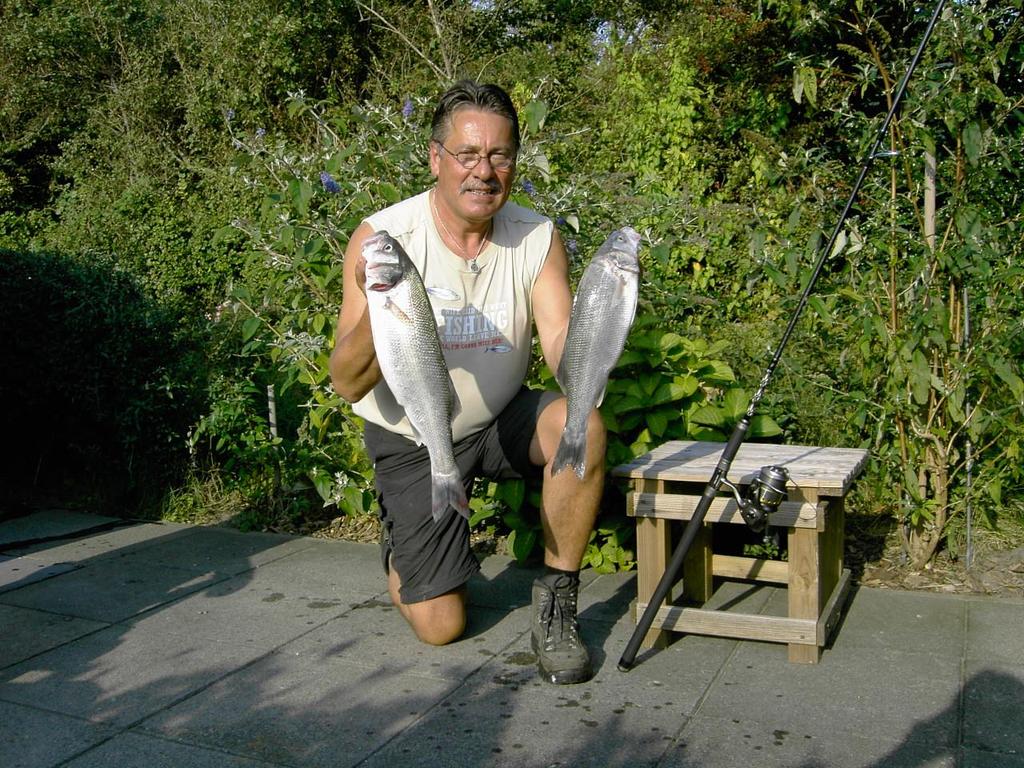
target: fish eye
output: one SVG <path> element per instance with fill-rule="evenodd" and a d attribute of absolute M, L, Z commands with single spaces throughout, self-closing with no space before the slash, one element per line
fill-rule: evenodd
<path fill-rule="evenodd" d="M 388 253 L 389 253 L 393 250 L 393 246 L 389 243 L 385 245 L 383 250 Z"/>

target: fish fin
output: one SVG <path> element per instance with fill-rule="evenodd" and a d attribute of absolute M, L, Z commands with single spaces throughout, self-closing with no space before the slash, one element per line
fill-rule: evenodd
<path fill-rule="evenodd" d="M 568 428 L 564 430 L 551 465 L 551 476 L 556 475 L 566 468 L 571 466 L 578 478 L 582 481 L 586 467 L 586 431 L 579 432 Z"/>
<path fill-rule="evenodd" d="M 634 285 L 635 280 L 633 276 L 623 272 L 618 272 L 613 298 L 613 303 L 618 304 L 629 302 L 631 309 L 629 318 L 626 324 L 627 329 L 631 328 L 635 320 L 638 294 L 638 286 Z"/>
<path fill-rule="evenodd" d="M 412 325 L 412 319 L 389 297 L 387 297 L 384 305 L 386 310 L 388 311 L 400 322 L 407 325 Z"/>
<path fill-rule="evenodd" d="M 638 291 L 633 291 L 631 296 L 627 299 L 631 304 L 631 310 L 628 322 L 627 323 L 627 328 L 631 329 L 635 321 L 637 305 Z M 628 331 L 627 336 L 628 338 Z"/>
<path fill-rule="evenodd" d="M 450 507 L 454 508 L 456 512 L 468 520 L 471 514 L 465 490 L 459 471 L 446 474 L 432 474 L 431 479 L 432 501 L 432 515 L 435 523 L 441 519 Z"/>
<path fill-rule="evenodd" d="M 422 436 L 417 428 L 410 422 L 410 426 L 412 434 L 412 438 L 418 448 L 423 445 L 423 441 Z"/>
<path fill-rule="evenodd" d="M 428 295 L 447 301 L 454 301 L 460 298 L 459 294 L 446 287 L 440 286 L 430 286 L 425 289 Z"/>

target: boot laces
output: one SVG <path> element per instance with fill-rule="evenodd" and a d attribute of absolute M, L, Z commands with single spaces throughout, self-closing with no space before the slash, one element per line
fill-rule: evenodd
<path fill-rule="evenodd" d="M 539 621 L 544 626 L 545 650 L 552 651 L 561 646 L 576 647 L 581 645 L 577 615 L 578 588 L 571 585 L 547 587 L 541 598 Z"/>

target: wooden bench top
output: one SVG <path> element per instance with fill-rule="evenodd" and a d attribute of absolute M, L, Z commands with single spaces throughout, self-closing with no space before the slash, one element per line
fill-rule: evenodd
<path fill-rule="evenodd" d="M 734 483 L 743 484 L 753 480 L 764 465 L 784 466 L 790 473 L 789 487 L 799 489 L 813 489 L 823 496 L 844 496 L 855 478 L 867 461 L 868 451 L 860 449 L 757 443 L 744 443 L 740 447 L 728 473 L 728 479 Z M 708 483 L 716 467 L 726 444 L 715 442 L 670 441 L 635 459 L 612 470 L 614 476 L 636 479 L 652 479 L 683 482 Z"/>

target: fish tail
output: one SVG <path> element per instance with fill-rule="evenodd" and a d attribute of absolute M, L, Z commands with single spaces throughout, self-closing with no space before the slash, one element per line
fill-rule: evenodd
<path fill-rule="evenodd" d="M 465 490 L 459 472 L 455 471 L 451 473 L 433 473 L 431 479 L 432 501 L 432 515 L 435 522 L 439 521 L 450 507 L 454 508 L 458 513 L 468 520 L 470 516 L 470 510 Z"/>
<path fill-rule="evenodd" d="M 586 430 L 574 430 L 566 427 L 563 432 L 552 463 L 551 470 L 552 477 L 571 465 L 578 478 L 582 480 L 585 472 L 586 464 Z"/>

